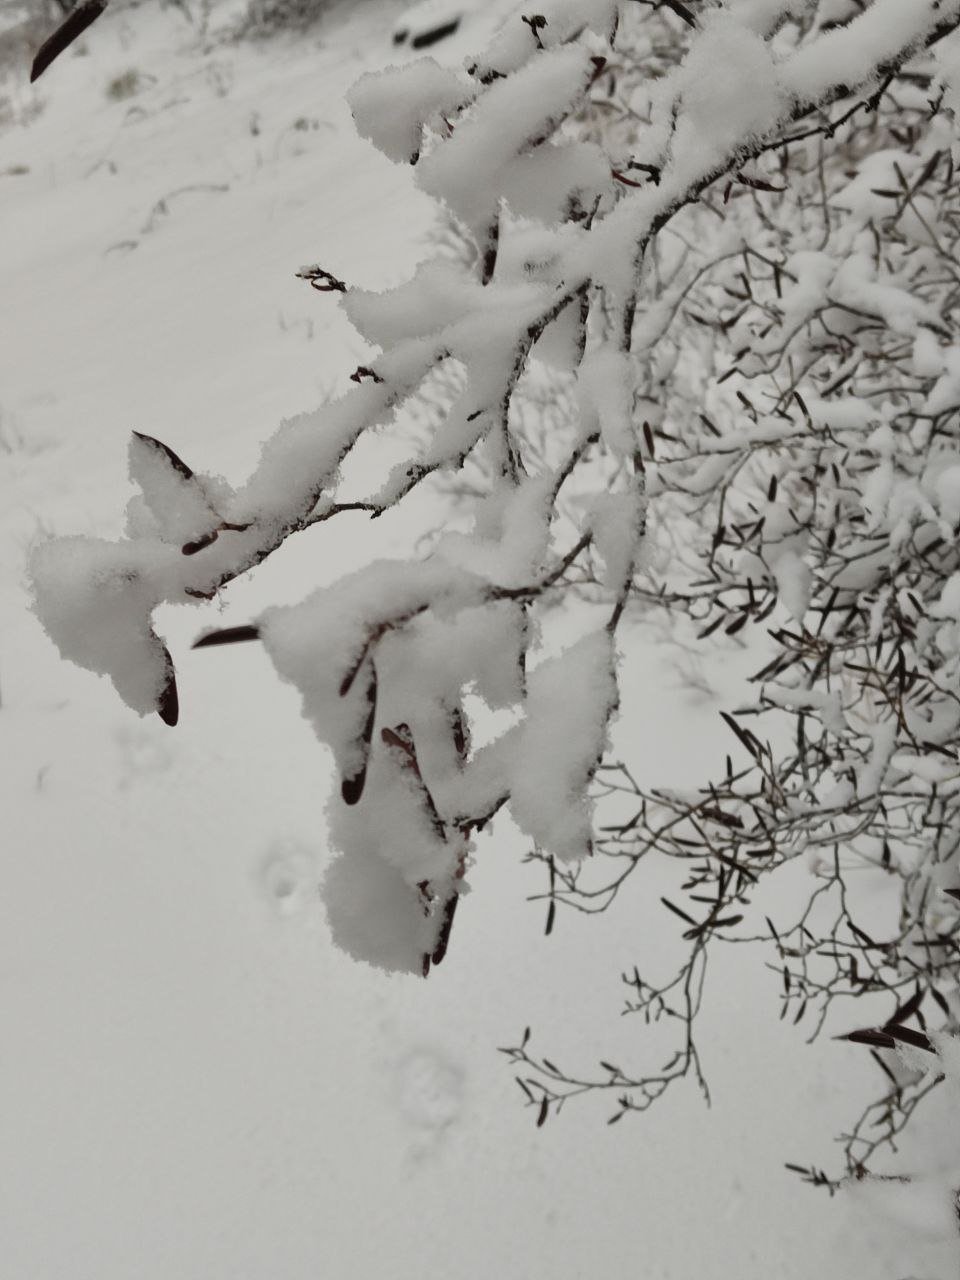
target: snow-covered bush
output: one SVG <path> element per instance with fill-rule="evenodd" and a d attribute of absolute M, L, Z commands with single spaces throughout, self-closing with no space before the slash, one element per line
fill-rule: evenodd
<path fill-rule="evenodd" d="M 379 295 L 350 287 L 329 263 L 303 268 L 304 281 L 336 298 L 377 355 L 355 371 L 349 395 L 281 425 L 243 487 L 192 470 L 166 444 L 136 435 L 130 445 L 131 499 L 124 539 L 63 538 L 38 546 L 31 561 L 39 616 L 64 656 L 110 677 L 130 708 L 175 724 L 179 710 L 173 661 L 152 620 L 159 604 L 209 601 L 298 532 L 386 511 L 438 475 L 458 491 L 470 530 L 440 533 L 422 560 L 383 560 L 245 627 L 208 633 L 201 645 L 259 638 L 335 759 L 341 780 L 330 822 L 339 851 L 323 886 L 333 937 L 352 955 L 387 968 L 426 973 L 444 955 L 478 831 L 506 807 L 548 868 L 550 904 L 599 909 L 654 851 L 684 863 L 689 901 L 667 903 L 686 924 L 690 961 L 666 988 L 631 977 L 630 1008 L 681 1017 L 684 1045 L 660 1075 L 569 1076 L 522 1044 L 510 1051 L 541 1121 L 571 1093 L 613 1090 L 620 1117 L 699 1066 L 691 1030 L 711 941 L 750 937 L 747 905 L 760 875 L 803 855 L 816 886 L 796 922 L 765 927 L 796 1019 L 843 996 L 894 995 L 864 1034 L 899 1043 L 910 1019 L 956 1020 L 958 972 L 960 781 L 960 359 L 957 348 L 960 118 L 960 0 L 667 0 L 663 5 L 553 0 L 535 14 L 517 13 L 461 74 L 425 57 L 357 83 L 349 99 L 359 131 L 441 203 L 471 248 L 458 256 L 441 247 L 405 284 Z M 730 718 L 732 755 L 718 779 L 680 794 L 650 792 L 604 758 L 617 701 L 617 643 L 622 617 L 634 605 L 692 618 L 702 638 L 777 622 L 752 703 Z M 346 489 L 340 469 L 359 441 L 441 385 L 428 439 L 367 495 Z M 891 880 L 900 896 L 897 936 L 873 938 L 850 887 L 853 866 Z M 592 623 L 559 653 L 551 643 L 551 606 L 572 591 L 593 601 Z M 889 1135 L 922 1089 L 896 1080 L 880 1105 Z M 632 815 L 594 835 L 593 805 L 633 799 Z M 746 717 L 776 717 L 794 730 L 772 747 Z M 854 1135 L 847 1160 L 861 1169 L 877 1142 Z M 494 719 L 500 734 L 474 745 L 474 725 Z"/>
<path fill-rule="evenodd" d="M 687 925 L 688 957 L 672 980 L 626 973 L 627 1011 L 650 1018 L 674 1017 L 685 1030 L 663 1073 L 567 1070 L 534 1054 L 526 1042 L 507 1051 L 537 1102 L 551 1107 L 585 1091 L 610 1092 L 618 1100 L 611 1119 L 647 1106 L 673 1080 L 701 1070 L 691 1029 L 700 1001 L 711 942 L 756 940 L 773 948 L 783 981 L 782 1015 L 820 1030 L 832 1006 L 860 997 L 861 1011 L 843 1014 L 846 1025 L 871 1019 L 909 1038 L 908 1019 L 934 1018 L 956 1026 L 960 823 L 956 638 L 951 607 L 959 513 L 951 497 L 960 391 L 956 376 L 958 226 L 956 34 L 896 77 L 886 76 L 867 103 L 786 131 L 784 142 L 673 218 L 670 231 L 648 250 L 651 295 L 632 327 L 632 354 L 649 362 L 644 412 L 650 415 L 648 572 L 634 586 L 648 605 L 686 616 L 699 638 L 752 635 L 758 622 L 772 627 L 753 687 L 729 721 L 732 755 L 710 784 L 670 794 L 636 783 L 626 763 L 600 775 L 616 809 L 595 848 L 608 857 L 560 869 L 545 855 L 553 901 L 591 913 L 605 909 L 654 854 L 670 856 L 685 870 L 688 901 L 668 903 Z M 844 1141 L 847 1168 L 856 1171 L 896 1136 L 931 1087 L 927 1081 L 879 1078 L 885 1088 Z M 810 889 L 786 920 L 756 920 L 747 908 L 762 875 L 801 855 L 812 873 Z M 631 147 L 630 164 L 653 165 L 636 118 L 655 117 L 663 83 L 634 87 L 627 100 L 615 82 L 606 103 Z M 847 39 L 860 24 L 834 27 L 844 6 L 809 5 L 805 36 L 783 29 L 798 57 L 833 33 Z M 879 934 L 872 918 L 885 883 L 896 926 Z M 586 555 L 577 569 L 584 592 L 595 576 Z"/>

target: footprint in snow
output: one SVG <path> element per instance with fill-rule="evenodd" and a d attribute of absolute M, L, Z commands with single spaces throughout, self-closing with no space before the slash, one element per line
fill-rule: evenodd
<path fill-rule="evenodd" d="M 465 1091 L 465 1075 L 460 1067 L 436 1051 L 429 1049 L 419 1049 L 411 1052 L 400 1062 L 397 1074 L 399 1109 L 404 1118 L 419 1130 L 438 1135 L 457 1120 L 463 1108 Z"/>
<path fill-rule="evenodd" d="M 274 908 L 283 915 L 291 915 L 301 910 L 309 902 L 317 899 L 318 876 L 315 859 L 307 846 L 296 841 L 284 840 L 273 844 L 259 864 L 258 880 L 261 891 Z"/>
<path fill-rule="evenodd" d="M 124 722 L 114 729 L 113 737 L 120 759 L 117 784 L 120 789 L 126 789 L 154 775 L 165 772 L 173 762 L 174 754 L 168 729 L 165 736 L 153 723 Z"/>

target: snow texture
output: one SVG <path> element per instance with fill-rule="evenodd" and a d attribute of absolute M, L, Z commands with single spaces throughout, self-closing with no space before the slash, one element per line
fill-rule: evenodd
<path fill-rule="evenodd" d="M 738 470 L 781 487 L 750 514 L 764 522 L 749 580 L 774 589 L 794 624 L 833 636 L 855 592 L 876 631 L 894 606 L 917 627 L 909 664 L 960 651 L 960 574 L 919 600 L 887 587 L 890 563 L 909 546 L 951 545 L 960 513 L 960 456 L 945 437 L 910 471 L 903 446 L 932 429 L 854 391 L 859 320 L 905 349 L 931 419 L 960 405 L 955 337 L 904 265 L 878 260 L 870 229 L 891 214 L 889 191 L 956 146 L 956 132 L 931 123 L 928 154 L 856 156 L 823 245 L 816 199 L 796 225 L 772 222 L 754 241 L 780 272 L 772 330 L 731 325 L 742 379 L 775 363 L 785 330 L 809 358 L 820 315 L 854 350 L 835 390 L 804 380 L 803 407 L 745 413 L 704 377 L 713 355 L 692 314 L 683 248 L 658 240 L 658 276 L 640 254 L 656 227 L 701 197 L 718 253 L 743 254 L 737 195 L 721 207 L 716 176 L 771 174 L 757 149 L 839 92 L 870 93 L 884 64 L 919 46 L 957 3 L 746 0 L 695 6 L 696 32 L 664 8 L 677 59 L 642 75 L 618 160 L 642 162 L 630 186 L 611 174 L 613 156 L 564 121 L 602 81 L 618 7 L 610 0 L 554 0 L 489 37 L 488 14 L 476 11 L 478 57 L 462 41 L 384 72 L 383 15 L 352 14 L 360 34 L 263 55 L 232 45 L 169 56 L 169 14 L 106 15 L 102 47 L 157 70 L 133 105 L 102 98 L 108 70 L 92 37 L 86 56 L 66 59 L 27 129 L 3 129 L 5 284 L 17 322 L 5 336 L 0 461 L 10 547 L 28 542 L 36 614 L 64 657 L 111 679 L 134 711 L 176 719 L 171 646 L 191 697 L 182 733 L 159 739 L 55 666 L 23 612 L 16 572 L 2 579 L 14 620 L 3 651 L 3 730 L 12 736 L 3 971 L 11 981 L 10 1219 L 7 1263 L 22 1276 L 102 1276 L 378 1274 L 386 1249 L 399 1276 L 423 1272 L 423 1205 L 451 1223 L 465 1280 L 517 1269 L 516 1239 L 529 1241 L 533 1270 L 570 1275 L 613 1265 L 643 1203 L 649 1267 L 715 1278 L 800 1258 L 821 1276 L 872 1275 L 901 1247 L 897 1230 L 816 1209 L 768 1172 L 807 1140 L 809 1110 L 778 1107 L 775 1084 L 796 1069 L 796 1043 L 768 1037 L 758 1053 L 720 1061 L 716 1112 L 671 1117 L 649 1148 L 700 1152 L 699 1168 L 734 1161 L 730 1188 L 664 1160 L 634 1162 L 621 1180 L 574 1119 L 537 1154 L 494 1086 L 468 1115 L 461 1062 L 529 1015 L 532 988 L 561 1022 L 571 1000 L 593 1000 L 611 953 L 571 934 L 567 952 L 531 950 L 520 862 L 530 847 L 569 864 L 591 852 L 593 772 L 614 734 L 653 780 L 690 787 L 729 741 L 669 694 L 671 675 L 650 632 L 632 631 L 625 665 L 607 621 L 644 548 L 648 498 L 658 519 L 676 476 L 704 511 Z M 953 740 L 957 714 L 942 705 L 905 709 L 904 723 L 783 673 L 763 681 L 760 700 L 861 745 L 808 809 L 868 802 L 890 787 L 940 797 L 957 785 L 953 758 L 926 748 Z M 530 352 L 576 373 L 569 447 L 597 467 L 588 484 L 572 474 L 557 431 L 512 447 L 520 369 Z M 809 452 L 833 449 L 845 473 L 823 471 L 820 537 L 853 510 L 871 549 L 829 583 L 842 605 L 824 615 L 813 540 L 796 519 Z M 313 919 L 318 892 L 338 951 L 389 974 L 422 975 L 471 876 L 476 882 L 460 965 L 430 990 L 344 963 Z M 418 541 L 394 504 L 432 474 L 463 487 L 456 525 Z M 733 1043 L 754 1043 L 765 988 L 733 957 L 716 985 Z M 179 221 L 169 200 L 162 232 L 131 232 L 130 211 L 217 174 L 231 188 Z M 210 624 L 253 623 L 260 643 L 188 657 L 196 626 L 179 606 L 204 607 Z M 903 1213 L 929 1233 L 949 1217 L 947 1174 L 908 1187 Z M 578 536 L 587 635 L 556 608 L 561 558 Z M 405 411 L 438 373 L 457 389 L 409 447 Z M 921 191 L 898 215 L 911 261 L 931 255 L 929 196 Z M 119 510 L 111 459 L 129 443 L 130 497 L 123 537 L 86 507 Z M 292 279 L 292 264 L 318 253 L 346 284 L 323 299 Z M 857 1085 L 829 1044 L 818 1049 L 810 1097 Z M 424 191 L 473 242 L 453 253 L 428 226 Z M 262 649 L 333 760 L 297 736 Z M 955 37 L 934 54 L 947 109 L 958 112 Z M 222 460 L 237 483 L 192 470 L 158 437 Z M 391 1131 L 449 1136 L 439 1169 Z M 342 78 L 368 70 L 347 96 L 358 131 L 399 168 L 348 138 Z M 579 1212 L 576 1238 L 534 1224 Z M 633 917 L 604 936 L 629 951 L 637 933 Z M 616 720 L 619 666 L 636 712 Z M 620 341 L 639 287 L 632 356 Z M 369 433 L 386 466 L 353 456 Z M 83 536 L 40 538 L 34 526 L 86 530 Z M 588 1174 L 581 1187 L 556 1173 L 573 1162 Z M 425 1026 L 457 1048 L 424 1049 Z M 956 1042 L 943 1041 L 942 1060 L 956 1076 Z M 326 584 L 296 605 L 303 592 L 303 572 Z M 265 419 L 282 424 L 256 457 Z M 688 1230 L 692 1195 L 704 1230 Z"/>

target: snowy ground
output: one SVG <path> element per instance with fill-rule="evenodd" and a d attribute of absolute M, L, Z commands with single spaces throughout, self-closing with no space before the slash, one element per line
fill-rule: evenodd
<path fill-rule="evenodd" d="M 414 535 L 435 513 L 318 529 L 230 590 L 226 613 L 172 611 L 162 622 L 178 664 L 182 717 L 176 731 L 126 711 L 106 684 L 61 662 L 30 613 L 22 576 L 25 549 L 46 531 L 115 533 L 126 493 L 125 446 L 131 428 L 160 437 L 195 466 L 242 479 L 275 422 L 337 390 L 365 352 L 332 303 L 293 277 L 300 263 L 318 260 L 355 283 L 381 288 L 402 278 L 423 251 L 433 212 L 400 173 L 354 137 L 341 94 L 362 71 L 391 60 L 389 33 L 398 6 L 372 1 L 338 13 L 311 37 L 254 47 L 200 41 L 178 10 L 129 9 L 108 15 L 30 91 L 22 74 L 2 88 L 19 120 L 0 131 L 0 730 L 3 831 L 0 909 L 0 1278 L 7 1280 L 305 1280 L 323 1277 L 472 1280 L 556 1277 L 836 1280 L 949 1273 L 948 1257 L 900 1226 L 803 1188 L 781 1163 L 830 1159 L 829 1138 L 854 1114 L 859 1051 L 829 1042 L 807 1049 L 800 1032 L 776 1023 L 775 980 L 739 954 L 716 968 L 701 1032 L 714 1109 L 681 1086 L 649 1115 L 607 1129 L 603 1110 L 588 1103 L 537 1129 L 497 1051 L 532 1021 L 542 1048 L 572 1065 L 615 1054 L 640 1062 L 648 1051 L 641 1026 L 619 1019 L 618 973 L 669 946 L 671 919 L 636 893 L 604 922 L 561 921 L 544 940 L 538 880 L 519 864 L 524 847 L 504 826 L 484 840 L 446 963 L 427 981 L 384 977 L 333 952 L 314 888 L 326 858 L 322 816 L 329 764 L 256 647 L 189 654 L 189 639 L 212 621 L 237 622 Z M 633 766 L 660 781 L 701 778 L 717 755 L 715 702 L 683 689 L 650 633 L 633 627 L 621 741 Z M 438 51 L 459 59 L 481 39 L 488 14 Z M 107 88 L 131 69 L 135 92 L 123 98 Z"/>

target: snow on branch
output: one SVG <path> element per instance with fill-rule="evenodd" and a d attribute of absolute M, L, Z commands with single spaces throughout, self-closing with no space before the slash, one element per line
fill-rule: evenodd
<path fill-rule="evenodd" d="M 378 349 L 337 402 L 282 423 L 241 488 L 191 468 L 166 443 L 135 435 L 129 472 L 140 493 L 129 502 L 124 539 L 54 538 L 35 549 L 31 565 L 38 615 L 63 656 L 110 678 L 130 708 L 177 720 L 174 664 L 152 621 L 159 604 L 208 601 L 292 536 L 359 509 L 377 517 L 426 480 L 478 467 L 486 482 L 471 498 L 469 534 L 447 533 L 418 561 L 380 561 L 288 609 L 269 610 L 239 639 L 257 635 L 283 678 L 299 689 L 306 717 L 332 750 L 341 781 L 331 824 L 341 853 L 325 884 L 333 935 L 351 953 L 385 967 L 425 972 L 443 957 L 477 831 L 505 804 L 552 866 L 569 864 L 591 850 L 589 789 L 606 747 L 607 727 L 617 707 L 615 634 L 636 584 L 648 534 L 647 502 L 667 484 L 708 497 L 723 490 L 735 460 L 827 430 L 773 413 L 705 443 L 692 435 L 676 458 L 655 466 L 655 438 L 664 418 L 657 394 L 670 379 L 660 346 L 689 286 L 659 293 L 653 252 L 658 236 L 721 181 L 759 194 L 784 190 L 746 166 L 802 137 L 824 138 L 877 102 L 912 57 L 941 41 L 960 24 L 960 0 L 877 0 L 846 23 L 817 23 L 817 5 L 799 0 L 752 0 L 668 6 L 683 32 L 675 62 L 647 88 L 649 112 L 629 154 L 610 152 L 575 128 L 619 67 L 627 13 L 611 0 L 552 0 L 533 19 L 518 12 L 462 73 L 425 59 L 360 80 L 349 99 L 360 133 L 415 176 L 472 246 L 458 261 L 440 252 L 400 286 L 381 294 L 352 289 L 329 262 L 300 271 L 312 286 L 338 300 L 361 335 Z M 802 327 L 828 297 L 844 313 L 876 315 L 906 334 L 938 331 L 930 304 L 858 260 L 783 263 L 767 244 L 782 306 Z M 435 377 L 453 371 L 456 388 L 427 440 L 360 502 L 343 492 L 340 468 L 365 434 L 396 419 Z M 565 371 L 576 407 L 571 432 L 536 452 L 516 426 L 517 399 L 541 359 Z M 557 658 L 537 648 L 543 606 L 596 557 L 603 565 L 596 627 Z M 802 618 L 812 591 L 804 548 L 784 524 L 767 566 L 781 598 Z M 468 702 L 512 712 L 511 728 L 474 750 Z M 751 359 L 777 363 L 776 335 L 757 338 Z M 581 487 L 576 519 L 561 518 L 561 497 L 574 483 Z M 957 89 L 945 63 L 944 96 Z"/>

